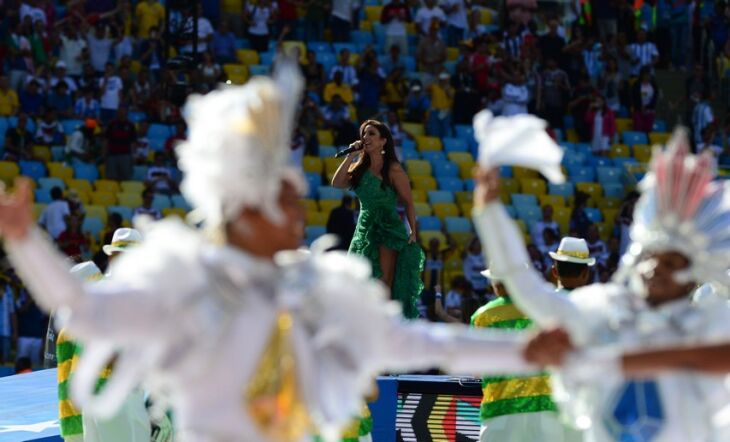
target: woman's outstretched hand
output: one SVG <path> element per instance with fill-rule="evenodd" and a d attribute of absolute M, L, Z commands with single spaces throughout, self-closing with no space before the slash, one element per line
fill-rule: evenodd
<path fill-rule="evenodd" d="M 11 240 L 21 240 L 25 238 L 29 231 L 33 223 L 33 217 L 31 207 L 31 185 L 29 180 L 25 178 L 18 178 L 15 182 L 15 189 L 13 193 L 7 193 L 4 188 L 0 188 L 0 233 L 3 238 Z"/>
<path fill-rule="evenodd" d="M 476 186 L 473 195 L 475 207 L 482 207 L 489 204 L 500 197 L 500 190 L 499 169 L 497 168 L 487 169 L 480 167 L 476 169 L 475 174 Z"/>

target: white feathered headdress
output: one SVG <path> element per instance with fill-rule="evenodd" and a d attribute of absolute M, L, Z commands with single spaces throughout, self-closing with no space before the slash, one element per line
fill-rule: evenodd
<path fill-rule="evenodd" d="M 685 277 L 686 280 L 701 283 L 715 282 L 723 286 L 730 286 L 728 270 L 730 266 L 730 181 L 712 181 L 716 173 L 715 160 L 708 154 L 694 155 L 689 153 L 689 145 L 686 132 L 678 128 L 665 149 L 655 145 L 648 173 L 640 185 L 641 195 L 634 212 L 634 218 L 630 233 L 632 241 L 626 263 L 634 261 L 641 253 L 672 250 L 682 253 L 692 261 Z"/>
<path fill-rule="evenodd" d="M 280 222 L 282 217 L 277 205 L 282 179 L 287 179 L 300 188 L 305 187 L 301 173 L 287 167 L 290 151 L 293 123 L 303 84 L 301 77 L 292 63 L 280 59 L 274 78 L 254 77 L 245 86 L 220 89 L 203 96 L 192 96 L 188 101 L 185 111 L 189 129 L 189 139 L 177 147 L 180 168 L 184 173 L 181 190 L 194 209 L 194 214 L 209 227 L 220 227 L 223 223 L 236 217 L 244 207 L 259 208 L 271 221 Z"/>

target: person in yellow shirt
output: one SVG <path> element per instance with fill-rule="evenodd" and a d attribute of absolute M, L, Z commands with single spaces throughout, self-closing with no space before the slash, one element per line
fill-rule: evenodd
<path fill-rule="evenodd" d="M 148 38 L 150 28 L 154 27 L 161 28 L 163 24 L 165 16 L 165 10 L 158 0 L 143 0 L 136 7 L 135 13 L 138 23 L 139 34 L 138 37 L 143 38 Z"/>
<path fill-rule="evenodd" d="M 452 136 L 451 121 L 451 114 L 453 105 L 453 101 L 455 92 L 449 81 L 450 77 L 448 73 L 442 72 L 438 78 L 438 82 L 431 85 L 430 90 L 432 108 L 429 114 L 428 124 L 427 128 L 430 136 L 447 137 Z"/>
<path fill-rule="evenodd" d="M 352 103 L 354 98 L 352 88 L 347 84 L 343 82 L 343 75 L 341 71 L 338 71 L 334 73 L 333 81 L 326 84 L 323 95 L 323 98 L 326 103 L 329 103 L 335 95 L 339 95 L 345 103 L 350 104 Z"/>
<path fill-rule="evenodd" d="M 17 94 L 14 90 L 9 87 L 9 81 L 7 76 L 0 76 L 0 116 L 5 117 L 12 116 L 16 114 L 19 108 L 19 102 Z"/>

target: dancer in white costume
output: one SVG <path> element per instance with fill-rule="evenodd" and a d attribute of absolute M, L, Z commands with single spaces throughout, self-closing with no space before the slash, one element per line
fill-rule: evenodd
<path fill-rule="evenodd" d="M 10 259 L 44 309 L 66 309 L 65 327 L 86 347 L 72 384 L 72 394 L 85 412 L 111 414 L 139 383 L 163 405 L 172 407 L 177 434 L 185 441 L 303 441 L 317 428 L 329 439 L 358 412 L 375 376 L 383 370 L 403 371 L 435 366 L 462 373 L 535 371 L 522 360 L 522 336 L 402 321 L 399 309 L 387 300 L 385 287 L 370 278 L 369 263 L 340 253 L 319 253 L 317 247 L 308 259 L 296 253 L 275 255 L 279 250 L 297 248 L 303 236 L 304 219 L 299 197 L 304 188 L 301 173 L 287 167 L 291 128 L 303 81 L 290 64 L 281 63 L 275 79 L 254 78 L 246 85 L 191 98 L 187 110 L 189 140 L 177 149 L 184 177 L 181 188 L 208 230 L 205 235 L 172 218 L 143 227 L 145 241 L 113 262 L 109 279 L 81 288 L 52 247 L 32 225 L 28 182 L 19 181 L 15 195 L 0 195 L 0 227 Z M 92 394 L 97 372 L 114 356 L 116 365 L 99 397 Z"/>
<path fill-rule="evenodd" d="M 482 168 L 477 177 L 474 219 L 488 255 L 501 257 L 495 262 L 515 303 L 542 327 L 558 325 L 565 329 L 580 353 L 553 377 L 555 397 L 563 411 L 580 427 L 585 428 L 585 440 L 593 442 L 620 440 L 663 442 L 704 442 L 730 440 L 726 429 L 713 424 L 712 415 L 730 402 L 730 394 L 720 378 L 698 374 L 669 373 L 641 381 L 626 382 L 621 379 L 615 352 L 690 342 L 713 342 L 730 339 L 730 308 L 724 298 L 711 297 L 705 302 L 693 303 L 691 294 L 698 283 L 728 284 L 727 264 L 730 260 L 730 191 L 728 185 L 711 182 L 715 167 L 710 157 L 689 155 L 686 135 L 678 130 L 665 152 L 655 148 L 650 172 L 641 184 L 642 196 L 635 212 L 631 235 L 633 243 L 613 281 L 607 284 L 596 284 L 574 290 L 569 296 L 559 295 L 532 269 L 525 269 L 522 263 L 528 262 L 521 235 L 499 202 L 498 173 L 490 167 L 501 164 L 489 155 L 506 147 L 496 143 L 483 146 Z M 513 125 L 510 134 L 500 133 L 502 137 L 518 140 L 538 151 L 557 148 L 549 143 L 542 146 L 531 143 L 533 131 L 542 139 L 536 128 Z M 498 124 L 493 126 L 483 117 L 477 118 L 482 142 L 489 142 L 493 131 L 501 132 Z M 553 161 L 544 166 L 553 173 L 559 164 Z M 511 160 L 520 163 L 519 154 Z"/>

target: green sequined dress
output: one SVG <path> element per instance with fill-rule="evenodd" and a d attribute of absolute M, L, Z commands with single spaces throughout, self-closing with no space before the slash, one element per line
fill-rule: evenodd
<path fill-rule="evenodd" d="M 391 186 L 381 187 L 382 181 L 367 170 L 354 190 L 360 201 L 360 212 L 354 236 L 349 248 L 349 253 L 365 256 L 372 264 L 374 278 L 380 278 L 381 274 L 379 251 L 381 245 L 393 250 L 398 253 L 391 295 L 402 303 L 404 316 L 408 318 L 418 317 L 417 302 L 424 286 L 421 276 L 425 260 L 424 252 L 417 242 L 408 244 L 409 237 L 404 224 L 397 211 L 397 194 Z"/>

